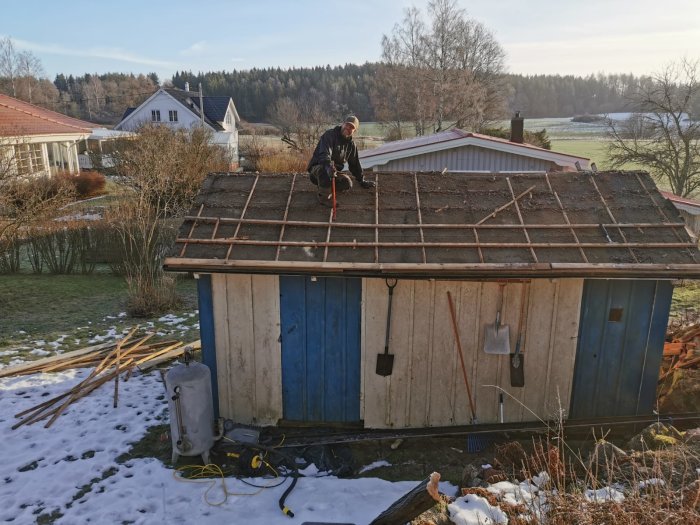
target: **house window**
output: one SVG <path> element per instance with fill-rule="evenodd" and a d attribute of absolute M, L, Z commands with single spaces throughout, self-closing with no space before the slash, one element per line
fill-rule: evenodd
<path fill-rule="evenodd" d="M 161 120 L 160 110 L 152 110 L 151 115 L 152 113 L 152 121 L 155 122 L 160 122 Z"/>
<path fill-rule="evenodd" d="M 43 172 L 45 169 L 43 154 L 41 144 L 34 143 L 32 144 L 26 144 L 14 145 L 14 163 L 16 171 L 19 175 L 34 175 Z"/>
<path fill-rule="evenodd" d="M 178 122 L 178 117 L 177 110 L 169 110 L 169 121 L 172 122 Z"/>

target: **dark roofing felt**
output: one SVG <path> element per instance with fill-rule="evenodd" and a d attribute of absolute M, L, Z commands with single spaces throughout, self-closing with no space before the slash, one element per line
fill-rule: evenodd
<path fill-rule="evenodd" d="M 134 107 L 128 107 L 124 112 L 121 118 L 120 122 L 124 120 L 132 113 L 138 108 Z"/>
<path fill-rule="evenodd" d="M 424 277 L 588 276 L 611 277 L 700 277 L 700 253 L 688 236 L 676 208 L 660 195 L 649 175 L 639 172 L 575 173 L 505 175 L 450 173 L 373 173 L 366 176 L 377 181 L 376 191 L 356 187 L 340 196 L 336 221 L 331 221 L 331 209 L 317 203 L 316 188 L 305 174 L 215 174 L 208 177 L 189 216 L 185 218 L 172 251 L 165 263 L 166 269 L 184 271 L 384 276 L 393 275 Z"/>

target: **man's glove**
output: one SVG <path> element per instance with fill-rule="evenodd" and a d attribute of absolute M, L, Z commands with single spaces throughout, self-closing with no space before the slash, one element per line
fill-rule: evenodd
<path fill-rule="evenodd" d="M 376 184 L 374 181 L 364 179 L 360 181 L 360 183 L 361 187 L 366 189 L 373 188 L 377 185 Z"/>
<path fill-rule="evenodd" d="M 329 179 L 332 179 L 337 177 L 337 173 L 334 166 L 332 164 L 328 166 L 327 165 L 326 169 L 327 177 L 328 175 Z"/>

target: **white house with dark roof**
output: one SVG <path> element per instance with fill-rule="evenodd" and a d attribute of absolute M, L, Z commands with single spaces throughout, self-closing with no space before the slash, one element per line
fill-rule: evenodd
<path fill-rule="evenodd" d="M 231 97 L 225 96 L 202 96 L 199 92 L 191 91 L 186 83 L 186 89 L 168 88 L 161 87 L 137 108 L 128 108 L 114 129 L 119 130 L 134 131 L 140 126 L 147 123 L 169 126 L 175 128 L 190 128 L 196 125 L 202 125 L 213 132 L 213 143 L 222 147 L 229 153 L 234 169 L 238 164 L 238 135 L 237 126 L 241 121 Z"/>
<path fill-rule="evenodd" d="M 522 142 L 522 132 L 509 140 L 456 129 L 451 129 L 440 133 L 387 143 L 377 148 L 361 151 L 359 155 L 363 168 L 386 172 L 391 171 L 425 172 L 440 171 L 480 173 L 504 172 L 521 173 L 536 172 L 577 171 L 591 169 L 591 161 L 587 158 L 553 151 L 527 144 Z"/>

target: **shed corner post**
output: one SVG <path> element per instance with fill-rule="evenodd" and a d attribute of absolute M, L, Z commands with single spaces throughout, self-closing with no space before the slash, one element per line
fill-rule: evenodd
<path fill-rule="evenodd" d="M 216 355 L 213 308 L 212 285 L 211 274 L 196 274 L 197 284 L 199 316 L 199 323 L 202 357 L 202 362 L 210 368 L 214 414 L 215 418 L 219 418 L 219 393 L 217 375 L 217 366 Z"/>

